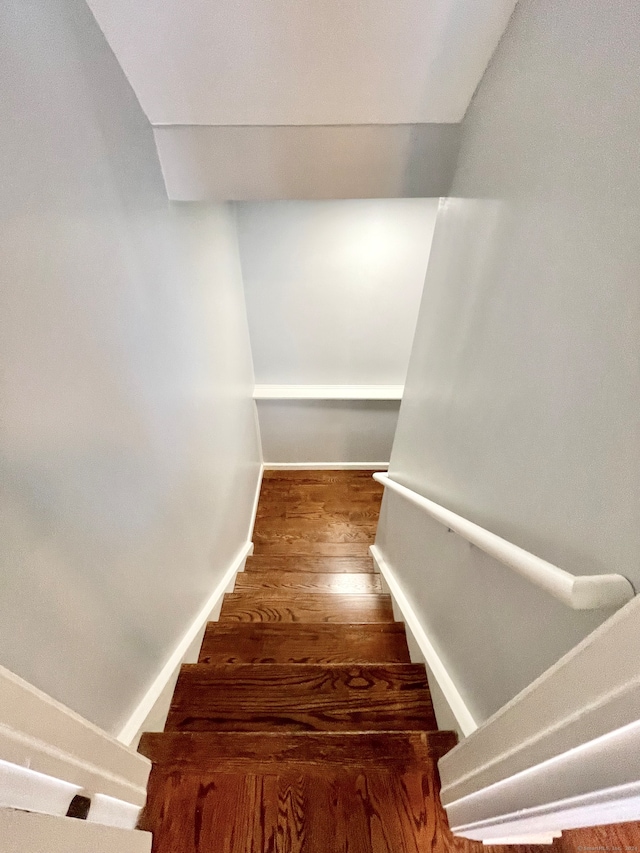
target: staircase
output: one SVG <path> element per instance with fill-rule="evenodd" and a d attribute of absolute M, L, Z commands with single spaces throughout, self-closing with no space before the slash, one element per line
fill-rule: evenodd
<path fill-rule="evenodd" d="M 225 596 L 219 622 L 208 624 L 198 663 L 182 666 L 164 733 L 144 734 L 139 749 L 154 762 L 142 827 L 154 833 L 154 853 L 401 853 L 441 850 L 482 850 L 482 845 L 451 837 L 438 798 L 437 759 L 455 744 L 455 734 L 437 730 L 424 667 L 410 662 L 403 623 L 394 622 L 390 597 L 384 594 L 367 549 L 375 533 L 382 491 L 369 472 L 324 472 L 294 471 L 265 473 L 254 534 L 255 552 L 238 578 L 234 592 Z"/>

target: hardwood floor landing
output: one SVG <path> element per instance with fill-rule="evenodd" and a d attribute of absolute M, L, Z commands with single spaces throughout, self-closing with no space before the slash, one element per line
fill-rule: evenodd
<path fill-rule="evenodd" d="M 253 537 L 256 556 L 313 555 L 327 557 L 369 557 L 368 547 L 374 540 L 383 489 L 372 477 L 369 471 L 265 471 Z"/>

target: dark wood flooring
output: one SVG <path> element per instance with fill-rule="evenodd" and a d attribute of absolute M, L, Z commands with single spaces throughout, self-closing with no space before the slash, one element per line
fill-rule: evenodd
<path fill-rule="evenodd" d="M 165 730 L 174 731 L 392 731 L 437 730 L 423 665 L 409 664 L 359 665 L 293 664 L 194 664 L 182 666 Z"/>
<path fill-rule="evenodd" d="M 410 663 L 403 623 L 336 624 L 326 623 L 228 623 L 218 622 L 208 624 L 198 662 L 211 664 L 232 663 L 308 663 L 328 664 Z"/>
<path fill-rule="evenodd" d="M 357 595 L 296 592 L 291 589 L 277 592 L 272 591 L 258 594 L 248 593 L 235 593 L 225 596 L 220 615 L 220 621 L 257 622 L 301 622 L 312 623 L 325 622 L 329 623 L 360 622 L 364 623 L 392 621 L 394 617 L 390 596 L 381 594 Z"/>
<path fill-rule="evenodd" d="M 457 742 L 454 733 L 437 730 L 424 667 L 410 663 L 403 624 L 394 622 L 390 598 L 384 594 L 367 548 L 374 538 L 382 491 L 369 472 L 291 471 L 265 473 L 254 532 L 255 552 L 224 601 L 219 622 L 208 624 L 198 663 L 182 666 L 164 733 L 143 735 L 139 750 L 153 760 L 148 799 L 140 827 L 154 832 L 153 853 L 476 853 L 498 851 L 573 853 L 595 847 L 604 851 L 640 847 L 637 823 L 568 832 L 551 847 L 488 847 L 451 836 L 438 794 L 437 760 Z"/>

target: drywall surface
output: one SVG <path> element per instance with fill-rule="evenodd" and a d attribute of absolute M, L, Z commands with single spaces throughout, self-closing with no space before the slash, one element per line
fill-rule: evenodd
<path fill-rule="evenodd" d="M 460 157 L 452 192 L 439 211 L 419 321 L 390 465 L 390 476 L 435 501 L 575 574 L 620 572 L 640 590 L 640 298 L 640 172 L 637 167 L 640 85 L 640 9 L 629 0 L 604 7 L 593 0 L 549 4 L 540 0 L 521 0 L 464 120 Z M 400 496 L 386 495 L 378 541 L 474 715 L 485 719 L 562 655 L 610 613 L 574 614 L 402 502 Z"/>
<path fill-rule="evenodd" d="M 256 378 L 258 384 L 403 384 L 406 374 L 435 222 L 437 199 L 298 201 L 236 204 L 239 239 Z"/>
<path fill-rule="evenodd" d="M 456 124 L 304 125 L 300 126 L 266 125 L 171 125 L 154 127 L 154 135 L 169 198 L 182 201 L 199 200 L 368 199 L 437 197 L 448 193 L 455 169 L 460 126 Z"/>
<path fill-rule="evenodd" d="M 361 463 L 367 465 L 388 464 L 400 405 L 397 401 L 258 400 L 257 403 L 265 464 L 300 463 L 322 464 L 335 463 L 339 465 Z"/>
<path fill-rule="evenodd" d="M 236 204 L 239 238 L 256 380 L 259 384 L 328 385 L 383 385 L 404 383 L 427 265 L 438 199 L 376 199 Z M 258 401 L 258 406 L 265 462 L 388 462 L 398 404 Z"/>
<path fill-rule="evenodd" d="M 150 126 L 85 3 L 78 0 L 10 0 L 1 7 L 3 97 L 0 106 L 1 206 L 3 225 L 0 235 L 1 481 L 0 659 L 2 664 L 99 725 L 116 732 L 125 721 L 247 538 L 260 461 L 252 393 L 253 375 L 233 212 L 223 205 L 172 205 L 167 202 Z"/>

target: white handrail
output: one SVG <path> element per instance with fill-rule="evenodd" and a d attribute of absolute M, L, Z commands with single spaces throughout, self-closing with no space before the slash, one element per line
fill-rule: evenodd
<path fill-rule="evenodd" d="M 393 480 L 387 474 L 375 473 L 372 477 L 384 486 L 400 495 L 489 555 L 503 563 L 571 608 L 577 610 L 585 610 L 620 607 L 632 599 L 636 593 L 628 579 L 618 574 L 575 576 L 441 506 Z"/>

